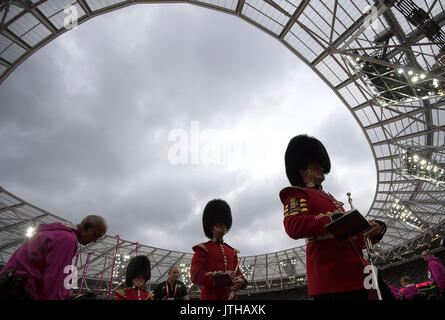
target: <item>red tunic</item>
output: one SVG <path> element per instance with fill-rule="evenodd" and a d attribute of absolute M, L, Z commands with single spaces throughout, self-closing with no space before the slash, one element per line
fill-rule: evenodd
<path fill-rule="evenodd" d="M 238 266 L 238 259 L 237 254 L 240 252 L 224 243 L 220 244 L 209 240 L 208 242 L 199 244 L 193 247 L 194 255 L 192 259 L 190 272 L 191 276 L 191 281 L 195 284 L 201 286 L 201 291 L 200 300 L 228 300 L 230 293 L 230 286 L 222 287 L 215 287 L 213 277 L 207 272 L 213 272 L 218 271 L 223 272 L 233 270 Z M 239 266 L 236 273 L 237 276 L 243 276 Z M 236 293 L 232 299 L 237 300 Z"/>
<path fill-rule="evenodd" d="M 364 288 L 364 278 L 368 275 L 364 273 L 364 265 L 370 264 L 363 258 L 363 249 L 365 244 L 362 235 L 356 238 L 340 242 L 334 239 L 316 240 L 307 244 L 306 253 L 306 267 L 308 286 L 310 296 L 331 293 L 352 291 Z M 293 239 L 309 238 L 329 235 L 324 226 L 332 221 L 331 216 L 336 213 L 345 212 L 343 205 L 328 194 L 321 190 L 307 187 L 287 187 L 280 192 L 280 198 L 284 206 L 284 225 L 286 233 Z"/>
<path fill-rule="evenodd" d="M 153 294 L 143 289 L 127 288 L 129 289 L 121 290 L 116 290 L 115 292 L 116 296 L 116 300 L 153 300 L 152 295 Z"/>

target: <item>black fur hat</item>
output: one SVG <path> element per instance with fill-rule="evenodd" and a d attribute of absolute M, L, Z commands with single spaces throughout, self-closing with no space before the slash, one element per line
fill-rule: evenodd
<path fill-rule="evenodd" d="M 330 158 L 325 148 L 321 142 L 315 138 L 307 135 L 299 135 L 292 138 L 289 143 L 285 155 L 285 164 L 287 176 L 292 186 L 298 186 L 304 184 L 300 175 L 299 170 L 306 170 L 309 163 L 311 162 L 315 162 L 321 165 L 324 169 L 325 174 L 329 173 L 331 168 Z"/>
<path fill-rule="evenodd" d="M 215 199 L 208 202 L 204 210 L 202 221 L 203 223 L 203 229 L 205 234 L 209 239 L 213 239 L 213 234 L 211 230 L 212 226 L 218 223 L 222 223 L 227 227 L 227 231 L 229 231 L 231 227 L 232 223 L 232 219 L 231 210 L 228 204 L 223 200 L 219 199 Z"/>
<path fill-rule="evenodd" d="M 146 281 L 150 279 L 151 277 L 151 267 L 150 262 L 147 256 L 143 255 L 139 255 L 130 259 L 126 269 L 126 284 L 129 288 L 133 286 L 133 281 L 132 283 L 133 278 L 137 277 L 138 276 L 142 276 L 145 280 Z"/>

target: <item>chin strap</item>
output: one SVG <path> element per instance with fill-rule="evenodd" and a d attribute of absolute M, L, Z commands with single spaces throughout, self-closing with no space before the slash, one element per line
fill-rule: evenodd
<path fill-rule="evenodd" d="M 324 180 L 324 176 L 322 173 L 321 175 L 316 173 L 309 169 L 306 169 L 305 172 L 305 174 L 315 177 L 322 180 L 323 182 Z"/>

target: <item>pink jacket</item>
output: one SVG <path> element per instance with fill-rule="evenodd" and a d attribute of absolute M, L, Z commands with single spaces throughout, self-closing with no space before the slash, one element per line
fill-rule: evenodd
<path fill-rule="evenodd" d="M 17 267 L 15 274 L 28 276 L 25 286 L 25 290 L 29 293 L 32 299 L 37 300 L 64 300 L 71 292 L 64 287 L 64 279 L 69 275 L 64 273 L 65 266 L 72 264 L 72 260 L 78 249 L 78 231 L 57 222 L 49 224 L 41 224 L 37 227 L 36 234 L 19 247 L 9 260 L 5 267 L 1 270 L 0 275 L 8 274 L 12 270 Z"/>
<path fill-rule="evenodd" d="M 397 300 L 401 299 L 401 295 L 400 290 L 393 286 L 389 286 L 391 292 L 395 299 Z"/>
<path fill-rule="evenodd" d="M 401 294 L 404 299 L 408 300 L 412 300 L 418 293 L 418 292 L 417 288 L 415 284 L 411 284 L 402 289 Z"/>
<path fill-rule="evenodd" d="M 441 291 L 445 289 L 445 268 L 437 257 L 436 257 L 432 255 L 429 257 L 428 264 L 428 270 L 431 276 L 430 277 L 432 281 L 436 282 L 436 283 L 438 287 Z"/>

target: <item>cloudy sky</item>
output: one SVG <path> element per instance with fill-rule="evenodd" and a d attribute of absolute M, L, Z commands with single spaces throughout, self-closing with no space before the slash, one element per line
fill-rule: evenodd
<path fill-rule="evenodd" d="M 0 186 L 31 203 L 77 224 L 87 214 L 100 214 L 109 221 L 109 234 L 156 247 L 189 252 L 194 244 L 205 241 L 201 223 L 203 207 L 212 198 L 226 199 L 232 208 L 233 226 L 226 238 L 227 242 L 241 251 L 241 255 L 252 255 L 290 248 L 305 243 L 287 238 L 282 223 L 282 206 L 277 193 L 288 184 L 284 169 L 284 152 L 288 142 L 295 135 L 305 133 L 315 136 L 324 143 L 331 157 L 332 169 L 324 184 L 324 188 L 346 204 L 346 192 L 351 191 L 355 206 L 366 214 L 372 202 L 376 185 L 376 173 L 373 157 L 364 135 L 350 113 L 335 94 L 302 62 L 275 39 L 238 18 L 187 4 L 136 5 L 95 18 L 64 34 L 29 58 L 0 86 Z"/>

